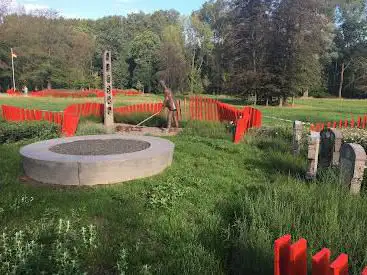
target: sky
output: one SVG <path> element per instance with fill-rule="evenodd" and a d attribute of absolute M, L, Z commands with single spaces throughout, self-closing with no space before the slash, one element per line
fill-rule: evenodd
<path fill-rule="evenodd" d="M 198 10 L 205 1 L 206 0 L 128 0 L 53 0 L 13 0 L 13 5 L 20 4 L 24 6 L 27 12 L 36 9 L 43 9 L 50 8 L 56 10 L 63 16 L 69 18 L 89 18 L 94 19 L 110 15 L 126 15 L 130 13 L 142 11 L 146 13 L 161 9 L 175 9 L 183 14 L 188 15 L 194 10 Z"/>

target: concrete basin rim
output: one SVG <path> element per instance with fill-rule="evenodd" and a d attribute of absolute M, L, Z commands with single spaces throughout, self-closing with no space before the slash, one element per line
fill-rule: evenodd
<path fill-rule="evenodd" d="M 111 162 L 117 161 L 145 159 L 171 152 L 175 148 L 174 143 L 168 140 L 156 137 L 136 136 L 126 136 L 115 134 L 110 135 L 104 135 L 82 136 L 67 138 L 61 138 L 43 141 L 35 143 L 22 147 L 20 151 L 21 156 L 24 157 L 40 161 L 45 161 L 57 163 L 73 163 L 71 162 L 86 163 Z M 114 139 L 137 140 L 144 141 L 150 143 L 150 147 L 140 151 L 122 154 L 100 155 L 72 155 L 55 153 L 50 151 L 49 148 L 60 144 L 64 144 L 82 140 L 100 140 L 103 139 Z"/>

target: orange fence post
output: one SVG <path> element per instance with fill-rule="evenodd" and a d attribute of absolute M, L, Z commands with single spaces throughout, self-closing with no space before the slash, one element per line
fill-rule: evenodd
<path fill-rule="evenodd" d="M 236 123 L 235 134 L 234 132 L 233 142 L 237 144 L 241 141 L 245 133 L 246 129 L 247 119 L 249 119 L 244 117 L 239 119 L 238 119 Z"/>
<path fill-rule="evenodd" d="M 300 239 L 295 243 L 291 245 L 290 252 L 290 274 L 305 275 L 307 275 L 307 241 L 304 239 Z"/>
<path fill-rule="evenodd" d="M 344 254 L 341 254 L 330 266 L 329 271 L 330 269 L 330 275 L 348 275 L 348 255 Z"/>
<path fill-rule="evenodd" d="M 291 236 L 292 235 L 286 235 L 276 240 L 274 244 L 274 275 L 291 275 L 290 272 L 290 267 L 289 262 L 290 258 Z"/>
<path fill-rule="evenodd" d="M 323 249 L 312 257 L 312 275 L 323 275 L 328 274 L 330 261 L 331 252 L 329 249 L 325 248 L 323 248 Z"/>

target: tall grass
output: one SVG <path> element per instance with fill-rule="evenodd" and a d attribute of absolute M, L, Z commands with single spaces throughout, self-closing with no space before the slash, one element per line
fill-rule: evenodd
<path fill-rule="evenodd" d="M 291 233 L 295 239 L 303 237 L 308 240 L 311 254 L 323 247 L 331 248 L 334 254 L 345 252 L 350 256 L 351 274 L 357 274 L 367 262 L 365 230 L 367 221 L 367 205 L 365 191 L 359 196 L 350 196 L 347 191 L 338 186 L 338 173 L 333 170 L 324 170 L 315 182 L 305 181 L 305 175 L 307 164 L 305 147 L 300 157 L 293 157 L 291 147 L 291 129 L 284 127 L 251 131 L 244 142 L 238 145 L 232 143 L 224 125 L 189 122 L 182 134 L 169 139 L 175 143 L 174 160 L 172 166 L 160 175 L 127 183 L 93 188 L 60 188 L 22 182 L 19 178 L 22 174 L 18 143 L 0 144 L 0 232 L 12 237 L 9 244 L 14 244 L 16 231 L 30 232 L 21 236 L 27 265 L 20 268 L 28 268 L 31 272 L 60 273 L 64 271 L 73 273 L 112 274 L 272 274 L 274 240 L 284 234 Z M 58 230 L 60 217 L 65 232 L 65 221 L 70 220 L 73 230 L 59 239 Z M 88 229 L 93 224 L 93 245 L 86 248 L 85 244 L 89 237 L 83 237 L 82 228 Z M 24 248 L 33 241 L 35 245 L 33 250 Z M 17 266 L 22 266 L 15 260 L 18 256 L 9 256 Z M 39 251 L 34 255 L 30 251 Z"/>

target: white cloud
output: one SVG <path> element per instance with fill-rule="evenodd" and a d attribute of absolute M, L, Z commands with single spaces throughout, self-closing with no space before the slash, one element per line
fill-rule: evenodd
<path fill-rule="evenodd" d="M 23 4 L 23 5 L 27 13 L 35 10 L 40 10 L 49 9 L 49 6 L 41 4 L 35 3 L 27 3 Z"/>
<path fill-rule="evenodd" d="M 10 10 L 15 12 L 24 10 L 27 13 L 29 13 L 36 10 L 40 10 L 49 9 L 49 6 L 42 4 L 37 3 L 37 0 L 28 0 L 21 2 L 22 1 L 12 0 L 10 4 Z"/>

